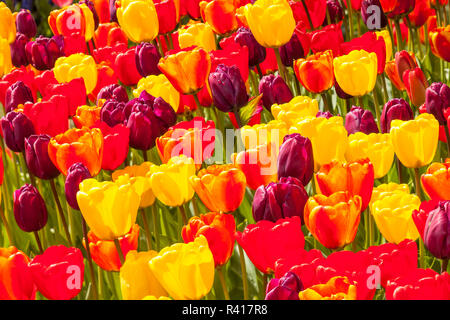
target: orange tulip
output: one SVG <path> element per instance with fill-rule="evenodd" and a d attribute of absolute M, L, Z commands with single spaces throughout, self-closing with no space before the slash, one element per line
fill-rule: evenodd
<path fill-rule="evenodd" d="M 92 127 L 95 123 L 95 122 L 100 120 L 100 114 L 102 106 L 103 105 L 96 106 L 92 106 L 84 105 L 77 108 L 75 116 L 72 117 L 74 123 L 77 128 L 88 127 L 88 128 Z"/>
<path fill-rule="evenodd" d="M 450 49 L 449 51 L 450 43 L 450 24 L 445 27 L 439 27 L 434 29 L 429 32 L 429 40 L 431 49 L 434 55 L 450 63 Z"/>
<path fill-rule="evenodd" d="M 65 175 L 67 175 L 67 171 L 74 163 L 81 162 L 87 167 L 93 177 L 98 174 L 101 168 L 103 153 L 103 136 L 99 128 L 95 128 L 91 129 L 84 127 L 81 129 L 70 129 L 64 133 L 52 138 L 48 146 L 48 150 L 49 156 L 54 165 Z"/>
<path fill-rule="evenodd" d="M 309 56 L 305 59 L 299 59 L 294 62 L 294 70 L 297 78 L 308 91 L 315 93 L 320 93 L 329 89 L 333 86 L 334 82 L 333 61 L 333 55 L 331 50 L 327 50 L 327 51 L 314 54 Z"/>
<path fill-rule="evenodd" d="M 212 1 L 204 1 L 200 2 L 200 9 L 203 20 L 210 25 L 215 33 L 223 35 L 231 32 L 237 29 L 238 23 L 236 17 L 236 10 L 235 1 L 225 0 L 214 0 Z"/>
<path fill-rule="evenodd" d="M 361 211 L 364 211 L 367 207 L 370 201 L 373 189 L 374 181 L 374 169 L 372 163 L 367 159 L 362 159 L 357 161 L 344 163 L 336 160 L 329 164 L 323 165 L 316 174 L 317 190 L 320 193 L 326 196 L 331 196 L 333 193 L 341 191 L 347 191 L 352 196 L 359 195 L 362 200 L 362 204 Z"/>
<path fill-rule="evenodd" d="M 102 48 L 108 46 L 113 47 L 117 44 L 122 43 L 128 46 L 128 39 L 123 31 L 116 22 L 112 22 L 110 23 L 103 23 L 99 25 L 94 34 L 94 41 L 96 48 Z"/>
<path fill-rule="evenodd" d="M 224 165 L 213 165 L 209 166 L 205 169 L 200 170 L 196 176 L 195 175 L 190 177 L 190 181 L 193 188 L 207 208 L 212 211 L 225 213 L 235 211 L 240 205 L 245 194 L 246 180 L 244 173 L 232 164 L 226 164 Z"/>
<path fill-rule="evenodd" d="M 432 163 L 428 168 L 425 174 L 423 174 L 421 178 L 422 184 L 426 192 L 430 197 L 431 199 L 444 200 L 450 200 L 450 158 L 447 158 L 444 163 Z"/>
<path fill-rule="evenodd" d="M 386 62 L 385 71 L 386 74 L 389 78 L 393 85 L 394 84 L 397 89 L 402 91 L 407 89 L 406 88 L 403 82 L 400 78 L 398 72 L 397 66 L 395 60 L 391 60 L 393 61 Z"/>
<path fill-rule="evenodd" d="M 302 300 L 357 300 L 357 289 L 355 285 L 351 283 L 347 277 L 341 276 L 337 276 L 330 279 L 327 283 L 314 285 L 304 290 L 299 293 L 299 299 Z"/>
<path fill-rule="evenodd" d="M 51 11 L 48 17 L 48 22 L 54 35 L 58 35 L 71 36 L 76 34 L 80 34 L 85 37 L 85 41 L 89 41 L 93 36 L 95 27 L 93 13 L 85 4 L 75 4 L 56 10 Z"/>
<path fill-rule="evenodd" d="M 362 204 L 362 198 L 358 195 L 352 196 L 349 192 L 343 191 L 334 193 L 328 197 L 320 194 L 309 198 L 305 206 L 304 215 L 305 224 L 310 232 L 321 244 L 330 249 L 342 248 L 354 240 L 360 220 L 360 216 Z"/>

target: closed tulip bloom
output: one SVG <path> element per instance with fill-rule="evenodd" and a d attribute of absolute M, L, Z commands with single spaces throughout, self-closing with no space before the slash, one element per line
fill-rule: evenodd
<path fill-rule="evenodd" d="M 261 45 L 267 48 L 277 48 L 287 43 L 291 38 L 295 28 L 296 24 L 292 10 L 287 1 L 283 0 L 270 1 L 266 0 L 258 0 L 254 3 L 245 5 L 244 10 L 245 16 L 249 27 L 256 39 Z"/>
<path fill-rule="evenodd" d="M 95 31 L 93 40 L 96 47 L 101 48 L 108 46 L 112 47 L 116 45 L 121 43 L 126 45 L 128 44 L 128 40 L 125 34 L 118 24 L 114 22 L 110 22 L 106 23 L 101 23 Z"/>
<path fill-rule="evenodd" d="M 282 77 L 278 75 L 271 74 L 263 77 L 259 84 L 259 91 L 262 95 L 262 101 L 265 108 L 270 111 L 273 104 L 281 104 L 286 103 L 292 100 L 293 95 L 290 89 L 285 82 Z"/>
<path fill-rule="evenodd" d="M 433 160 L 437 147 L 439 135 L 439 124 L 432 114 L 425 113 L 418 116 L 413 120 L 406 121 L 398 120 L 394 120 L 391 124 L 391 136 L 395 152 L 402 164 L 409 168 L 419 168 L 429 164 Z"/>
<path fill-rule="evenodd" d="M 213 30 L 209 24 L 203 23 L 194 23 L 178 30 L 178 37 L 179 45 L 181 49 L 188 48 L 192 46 L 196 46 L 202 48 L 208 52 L 216 50 L 216 46 L 215 37 Z"/>
<path fill-rule="evenodd" d="M 278 169 L 277 171 L 279 179 L 285 177 L 293 177 L 301 181 L 302 185 L 306 186 L 311 179 L 314 171 L 314 165 L 313 150 L 311 142 L 308 138 L 304 137 L 297 133 L 293 133 L 285 136 L 283 143 L 280 148 L 278 159 Z"/>
<path fill-rule="evenodd" d="M 174 300 L 195 300 L 200 299 L 206 295 L 211 289 L 214 281 L 214 261 L 212 253 L 208 246 L 208 241 L 204 236 L 200 235 L 193 241 L 186 244 L 177 243 L 161 250 L 158 255 L 152 258 L 149 263 L 150 268 L 163 287 Z"/>
<path fill-rule="evenodd" d="M 88 7 L 88 8 L 91 12 L 93 16 L 94 25 L 94 29 L 97 29 L 99 25 L 99 18 L 95 8 L 94 5 L 93 1 L 96 1 L 94 0 L 80 0 L 79 2 L 80 6 L 82 4 Z"/>
<path fill-rule="evenodd" d="M 283 64 L 284 65 L 288 67 L 292 67 L 295 60 L 300 59 L 305 57 L 304 50 L 301 42 L 296 34 L 294 33 L 290 41 L 284 45 L 280 47 L 280 54 L 281 60 Z"/>
<path fill-rule="evenodd" d="M 392 40 L 391 38 L 388 30 L 383 30 L 375 32 L 377 39 L 381 39 L 384 40 L 386 52 L 385 57 L 385 62 L 391 60 L 392 56 Z"/>
<path fill-rule="evenodd" d="M 428 19 L 430 17 L 435 15 L 435 11 L 431 7 L 431 2 L 427 0 L 416 0 L 415 6 L 413 11 L 407 16 L 410 20 L 413 27 L 419 28 L 423 26 L 424 26 Z"/>
<path fill-rule="evenodd" d="M 326 1 L 327 5 L 327 10 L 329 14 L 330 18 L 330 24 L 334 24 L 338 23 L 343 20 L 344 16 L 344 11 L 339 1 L 337 0 L 328 0 Z M 324 19 L 323 26 L 327 25 L 328 23 L 327 19 Z"/>
<path fill-rule="evenodd" d="M 403 83 L 403 80 L 399 77 L 397 67 L 395 61 L 396 60 L 392 60 L 387 62 L 386 61 L 385 72 L 391 82 L 398 90 L 402 91 L 406 90 L 406 89 Z"/>
<path fill-rule="evenodd" d="M 99 20 L 99 24 L 109 22 L 111 19 L 111 17 L 109 5 L 110 5 L 109 0 L 93 0 L 94 8 L 98 15 Z"/>
<path fill-rule="evenodd" d="M 25 48 L 28 62 L 34 67 L 39 70 L 48 70 L 53 68 L 57 59 L 64 55 L 62 49 L 53 38 L 47 38 L 41 35 L 33 41 L 28 42 Z"/>
<path fill-rule="evenodd" d="M 319 105 L 318 101 L 307 96 L 296 96 L 290 101 L 286 103 L 280 104 L 273 104 L 271 108 L 271 112 L 276 120 L 280 120 L 284 122 L 290 127 L 302 118 L 309 117 L 314 117 L 318 114 L 319 110 Z"/>
<path fill-rule="evenodd" d="M 115 100 L 119 102 L 124 102 L 124 103 L 128 102 L 128 95 L 126 90 L 123 86 L 116 84 L 112 84 L 102 88 L 99 92 L 97 96 L 97 103 L 100 99 L 104 99 L 107 100 L 111 99 Z"/>
<path fill-rule="evenodd" d="M 162 296 L 167 296 L 167 292 L 161 285 L 156 277 L 150 268 L 149 264 L 150 260 L 159 254 L 155 251 L 151 250 L 150 251 L 140 252 L 134 250 L 129 252 L 126 257 L 126 261 L 120 269 L 120 285 L 123 299 L 128 300 L 139 300 L 149 295 L 152 295 L 158 298 Z"/>
<path fill-rule="evenodd" d="M 353 96 L 363 96 L 366 94 L 371 92 L 374 88 L 376 83 L 378 62 L 377 61 L 377 55 L 373 52 L 369 53 L 364 50 L 355 50 L 346 55 L 334 58 L 333 64 L 334 66 L 334 72 L 337 82 L 344 92 Z"/>
<path fill-rule="evenodd" d="M 418 107 L 425 103 L 426 95 L 426 89 L 428 88 L 429 84 L 423 72 L 420 68 L 417 68 L 413 70 L 406 70 L 403 75 L 403 81 L 405 85 L 408 95 L 413 105 Z"/>
<path fill-rule="evenodd" d="M 138 83 L 139 79 L 141 79 L 141 76 L 138 71 L 136 63 L 136 52 L 134 46 L 123 52 L 119 52 L 113 59 L 114 63 L 113 64 L 113 68 L 118 78 L 123 85 L 128 86 L 133 86 Z"/>
<path fill-rule="evenodd" d="M 248 48 L 249 56 L 249 67 L 253 67 L 263 62 L 266 58 L 266 49 L 258 43 L 253 35 L 249 29 L 245 27 L 240 27 L 236 32 L 235 39 L 234 37 L 235 42 L 239 44 Z"/>
<path fill-rule="evenodd" d="M 400 79 L 403 81 L 403 76 L 405 71 L 409 70 L 413 70 L 418 67 L 414 54 L 404 50 L 400 51 L 395 54 L 395 62 L 397 69 L 397 73 Z"/>
<path fill-rule="evenodd" d="M 433 163 L 428 167 L 426 172 L 422 175 L 421 180 L 424 189 L 427 194 L 431 199 L 436 200 L 450 200 L 450 194 L 449 190 L 450 186 L 450 160 L 448 157 L 444 163 Z"/>
<path fill-rule="evenodd" d="M 96 64 L 92 56 L 81 54 L 74 54 L 68 57 L 62 57 L 58 59 L 55 63 L 54 71 L 55 77 L 59 83 L 68 82 L 76 78 L 83 78 L 86 87 L 86 91 L 88 94 L 92 92 L 96 86 L 97 80 L 97 71 Z"/>
<path fill-rule="evenodd" d="M 113 127 L 108 126 L 105 122 L 101 122 L 99 121 L 91 127 L 94 128 L 99 128 L 102 133 L 104 141 L 104 147 L 102 161 L 102 169 L 107 170 L 114 170 L 120 166 L 125 160 L 128 154 L 129 148 L 129 141 L 130 129 L 122 124 L 118 124 Z"/>
<path fill-rule="evenodd" d="M 450 259 L 450 234 L 449 230 L 450 220 L 450 216 L 449 214 L 450 210 L 449 206 L 450 202 L 448 201 L 442 201 L 438 203 L 438 207 L 430 212 L 428 217 L 426 223 L 424 231 L 424 243 L 427 248 L 436 258 L 441 259 Z"/>
<path fill-rule="evenodd" d="M 319 194 L 309 198 L 305 206 L 304 213 L 304 222 L 310 232 L 321 244 L 330 249 L 336 249 L 341 248 L 354 241 L 360 220 L 360 216 L 362 205 L 362 198 L 358 195 L 352 195 L 346 191 L 340 191 L 327 196 Z"/>
<path fill-rule="evenodd" d="M 378 133 L 379 131 L 373 115 L 370 110 L 365 110 L 362 108 L 357 106 L 353 106 L 346 116 L 345 121 L 345 127 L 349 135 L 357 132 L 361 132 L 367 134 L 374 133 Z"/>
<path fill-rule="evenodd" d="M 321 29 L 310 32 L 310 43 L 312 52 L 314 53 L 324 52 L 328 50 L 332 51 L 334 57 L 340 56 L 340 46 L 344 41 L 344 39 L 340 24 L 332 24 L 326 26 Z"/>
<path fill-rule="evenodd" d="M 436 199 L 432 199 L 428 201 L 422 201 L 422 202 L 419 207 L 419 209 L 413 211 L 412 217 L 415 225 L 423 241 L 424 238 L 424 234 L 427 220 L 429 216 L 430 212 L 439 207 L 439 202 L 441 201 Z"/>
<path fill-rule="evenodd" d="M 117 13 L 117 19 L 120 26 L 127 36 L 132 42 L 139 43 L 143 41 L 147 41 L 149 42 L 155 39 L 159 32 L 159 22 L 157 12 L 153 1 L 149 0 L 122 0 L 116 4 L 117 8 L 116 15 Z"/>
<path fill-rule="evenodd" d="M 388 20 L 385 13 L 384 14 L 382 6 L 379 0 L 363 0 L 361 3 L 361 15 L 364 22 L 370 31 L 383 29 L 387 26 Z M 378 7 L 376 10 L 374 6 Z"/>
<path fill-rule="evenodd" d="M 70 36 L 78 33 L 84 37 L 86 42 L 92 39 L 93 35 L 94 35 L 95 25 L 94 17 L 92 12 L 86 4 L 72 4 L 72 5 L 59 9 L 51 11 L 48 17 L 48 23 L 54 35 Z"/>
<path fill-rule="evenodd" d="M 294 70 L 297 77 L 303 86 L 309 91 L 315 93 L 320 93 L 330 89 L 333 85 L 334 80 L 333 71 L 333 56 L 330 50 L 324 52 L 308 56 L 306 59 L 299 59 L 294 62 Z"/>
<path fill-rule="evenodd" d="M 161 73 L 157 66 L 159 61 L 161 57 L 157 49 L 154 45 L 149 43 L 143 42 L 136 47 L 136 66 L 139 73 L 143 78 L 149 75 L 157 75 Z"/>
<path fill-rule="evenodd" d="M 161 97 L 165 101 L 171 105 L 175 112 L 180 112 L 181 106 L 180 98 L 180 94 L 172 85 L 164 74 L 160 74 L 156 75 L 151 75 L 146 77 L 139 80 L 137 87 L 133 92 L 134 97 L 139 97 L 143 90 L 156 98 Z"/>
<path fill-rule="evenodd" d="M 79 185 L 83 180 L 91 178 L 91 175 L 88 169 L 80 162 L 72 164 L 68 170 L 67 175 L 65 181 L 65 194 L 67 202 L 74 210 L 79 210 L 78 202 L 77 201 L 76 196 L 79 189 Z"/>
<path fill-rule="evenodd" d="M 450 63 L 450 54 L 448 48 L 450 41 L 449 39 L 450 35 L 450 26 L 448 25 L 444 27 L 438 27 L 434 29 L 429 31 L 429 39 L 431 50 L 434 55 Z"/>
<path fill-rule="evenodd" d="M 154 2 L 155 8 L 157 12 L 159 23 L 159 34 L 167 34 L 171 32 L 176 28 L 181 16 L 182 4 L 184 8 L 184 1 L 178 0 L 156 0 L 152 2 Z"/>
<path fill-rule="evenodd" d="M 377 179 L 384 177 L 389 171 L 392 166 L 394 158 L 394 148 L 389 134 L 381 134 L 377 133 L 365 134 L 361 132 L 349 135 L 348 146 L 345 156 L 347 161 L 352 162 L 358 161 L 360 159 L 368 158 L 373 165 L 374 173 L 374 178 Z"/>
<path fill-rule="evenodd" d="M 351 283 L 347 277 L 337 276 L 330 279 L 327 283 L 323 284 L 318 284 L 299 292 L 299 299 L 302 300 L 357 300 L 357 289 L 355 285 Z"/>
<path fill-rule="evenodd" d="M 104 102 L 101 108 L 100 115 L 100 119 L 111 127 L 112 127 L 118 124 L 122 124 L 126 123 L 127 117 L 127 112 L 129 111 L 126 106 L 126 100 L 125 102 L 117 100 L 113 97 Z"/>
<path fill-rule="evenodd" d="M 152 189 L 157 199 L 167 206 L 177 207 L 191 200 L 194 195 L 194 190 L 189 182 L 190 177 L 195 175 L 195 167 L 194 160 L 183 155 L 172 157 L 167 164 L 163 164 L 159 166 L 151 166 L 149 176 Z"/>
<path fill-rule="evenodd" d="M 31 173 L 41 179 L 51 179 L 56 178 L 60 174 L 59 170 L 55 167 L 50 158 L 48 152 L 48 145 L 50 141 L 51 137 L 45 134 L 43 135 L 32 135 L 25 139 L 25 158 L 28 169 Z"/>
<path fill-rule="evenodd" d="M 370 206 L 376 201 L 381 199 L 387 196 L 391 196 L 398 193 L 403 194 L 410 194 L 409 186 L 406 184 L 399 184 L 392 182 L 385 184 L 378 185 L 380 186 L 374 188 L 372 194 L 371 200 L 370 202 Z"/>
<path fill-rule="evenodd" d="M 25 35 L 19 33 L 18 32 L 15 40 L 10 46 L 10 52 L 12 64 L 16 67 L 19 68 L 22 66 L 26 66 L 29 64 L 26 53 L 26 46 L 29 40 Z"/>
<path fill-rule="evenodd" d="M 395 5 L 391 7 L 386 10 L 384 10 L 387 14 L 390 19 L 400 19 L 406 16 L 407 15 L 414 9 L 416 0 L 407 0 L 403 1 L 390 1 L 395 3 Z M 382 4 L 386 2 L 386 0 L 382 0 Z"/>
<path fill-rule="evenodd" d="M 426 90 L 426 95 L 425 104 L 427 113 L 433 114 L 438 121 L 439 121 L 440 125 L 446 125 L 447 121 L 445 114 L 446 110 L 450 107 L 450 87 L 445 84 L 440 82 L 437 82 L 430 85 Z"/>
<path fill-rule="evenodd" d="M 287 272 L 282 278 L 277 278 L 271 279 L 267 287 L 265 300 L 298 300 L 298 293 L 303 290 L 303 285 L 299 277 L 295 273 L 291 272 Z"/>
<path fill-rule="evenodd" d="M 26 138 L 35 133 L 33 125 L 29 118 L 21 112 L 11 111 L 4 116 L 0 120 L 0 122 L 3 138 L 6 145 L 9 149 L 15 152 L 21 152 L 25 150 L 24 142 Z"/>
<path fill-rule="evenodd" d="M 81 182 L 79 186 L 79 191 L 77 194 L 77 201 L 84 218 L 89 226 L 96 236 L 103 240 L 112 240 L 122 236 L 129 232 L 135 222 L 139 206 L 140 198 L 128 176 L 123 176 L 123 178 L 113 182 L 108 181 L 100 182 L 94 179 L 86 179 Z"/>
<path fill-rule="evenodd" d="M 17 32 L 23 34 L 29 38 L 31 38 L 35 37 L 37 30 L 36 22 L 35 21 L 30 11 L 25 9 L 21 9 L 17 14 L 15 20 L 16 18 L 16 28 Z"/>
<path fill-rule="evenodd" d="M 317 28 L 321 26 L 326 18 L 327 3 L 324 1 L 306 0 L 304 2 L 305 6 L 304 6 L 302 2 L 294 1 L 289 1 L 289 5 L 291 6 L 294 16 L 296 23 L 300 22 L 300 21 L 306 25 L 308 30 L 312 30 Z M 311 18 L 312 26 L 308 17 L 306 11 L 307 9 Z M 306 5 L 306 10 L 305 9 Z"/>
<path fill-rule="evenodd" d="M 396 119 L 406 121 L 413 120 L 414 116 L 413 112 L 409 104 L 406 100 L 399 98 L 394 98 L 386 103 L 383 108 L 380 120 L 380 126 L 382 133 L 389 133 L 391 128 L 391 122 Z"/>
<path fill-rule="evenodd" d="M 200 9 L 203 20 L 211 26 L 216 34 L 222 34 L 220 35 L 228 34 L 237 29 L 238 25 L 236 14 L 236 6 L 238 2 L 229 1 L 225 0 L 215 0 L 211 1 L 201 1 L 199 5 L 200 5 Z"/>
<path fill-rule="evenodd" d="M 77 296 L 81 290 L 84 277 L 84 265 L 82 253 L 80 249 L 73 247 L 69 248 L 62 245 L 56 245 L 46 249 L 43 254 L 35 256 L 29 263 L 29 267 L 31 271 L 34 283 L 35 283 L 39 292 L 48 299 L 55 300 L 69 300 Z"/>
<path fill-rule="evenodd" d="M 92 176 L 96 176 L 101 169 L 101 164 L 103 156 L 103 147 L 104 143 L 102 134 L 100 129 L 95 128 L 91 129 L 84 127 L 81 129 L 70 129 L 64 133 L 56 136 L 51 139 L 48 147 L 48 151 L 50 158 L 56 167 L 66 176 L 69 168 L 75 163 L 80 162 L 84 164 L 89 170 Z"/>
<path fill-rule="evenodd" d="M 33 232 L 42 229 L 46 224 L 48 219 L 48 215 L 45 203 L 38 190 L 33 186 L 29 184 L 26 184 L 19 189 L 15 190 L 14 195 L 14 216 L 19 228 L 26 232 Z"/>
<path fill-rule="evenodd" d="M 10 44 L 14 41 L 16 34 L 16 28 L 15 19 L 11 11 L 5 3 L 0 3 L 0 38 L 1 38 L 5 39 L 8 44 Z"/>
<path fill-rule="evenodd" d="M 13 67 L 11 56 L 11 51 L 10 46 L 6 40 L 1 38 L 0 39 L 0 76 L 3 76 L 9 73 Z"/>

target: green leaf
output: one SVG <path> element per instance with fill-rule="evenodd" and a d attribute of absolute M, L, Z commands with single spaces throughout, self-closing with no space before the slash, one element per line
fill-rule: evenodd
<path fill-rule="evenodd" d="M 239 114 L 241 121 L 242 125 L 243 125 L 247 124 L 249 120 L 250 120 L 254 113 L 258 104 L 262 97 L 262 93 L 260 95 L 251 100 L 247 105 L 239 110 Z"/>

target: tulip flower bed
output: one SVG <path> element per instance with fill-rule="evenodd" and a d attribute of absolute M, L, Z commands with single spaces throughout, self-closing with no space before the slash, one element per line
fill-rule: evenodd
<path fill-rule="evenodd" d="M 1 118 L 0 299 L 155 300 L 306 300 L 329 299 L 361 300 L 426 299 L 450 300 L 450 133 L 450 7 L 449 0 L 150 0 L 0 1 L 0 114 Z"/>

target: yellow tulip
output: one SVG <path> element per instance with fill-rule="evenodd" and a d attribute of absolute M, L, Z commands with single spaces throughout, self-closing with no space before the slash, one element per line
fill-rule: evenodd
<path fill-rule="evenodd" d="M 0 2 L 0 39 L 5 39 L 9 45 L 10 44 L 13 43 L 16 37 L 16 28 L 15 19 L 11 11 L 6 5 L 4 2 Z M 2 64 L 0 59 L 0 61 L 0 67 Z"/>
<path fill-rule="evenodd" d="M 386 196 L 391 196 L 391 195 L 399 193 L 410 194 L 410 190 L 408 185 L 406 184 L 399 184 L 392 182 L 391 182 L 387 184 L 382 184 L 377 187 L 373 188 L 372 194 L 370 202 L 370 205 L 375 202 L 375 201 L 380 200 Z"/>
<path fill-rule="evenodd" d="M 439 123 L 432 114 L 425 113 L 420 115 L 413 120 L 408 121 L 394 120 L 391 123 L 391 128 L 390 132 L 395 152 L 401 162 L 405 167 L 412 168 L 419 168 L 431 163 L 434 157 L 437 148 L 439 135 Z"/>
<path fill-rule="evenodd" d="M 373 202 L 371 206 L 371 212 L 378 228 L 386 240 L 389 242 L 397 244 L 406 239 L 415 240 L 420 236 L 412 217 L 413 210 L 418 210 L 421 203 L 419 197 L 414 194 L 407 194 L 403 192 L 397 192 L 383 197 Z"/>
<path fill-rule="evenodd" d="M 180 94 L 173 86 L 164 74 L 158 75 L 151 75 L 140 79 L 137 85 L 137 87 L 133 92 L 134 97 L 139 97 L 142 91 L 145 91 L 156 98 L 161 97 L 165 101 L 171 105 L 173 109 L 177 112 L 180 104 Z"/>
<path fill-rule="evenodd" d="M 155 251 L 151 250 L 146 252 L 138 252 L 134 250 L 128 252 L 124 263 L 120 269 L 120 285 L 123 299 L 128 300 L 135 300 L 142 299 L 148 296 L 152 296 L 156 299 L 167 296 L 167 292 L 161 285 L 150 268 L 149 264 L 150 260 L 159 254 Z"/>
<path fill-rule="evenodd" d="M 190 25 L 186 28 L 182 28 L 178 30 L 178 37 L 179 45 L 181 49 L 186 48 L 193 46 L 201 47 L 208 52 L 216 50 L 216 45 L 215 36 L 213 30 L 209 24 L 201 23 L 195 23 Z"/>
<path fill-rule="evenodd" d="M 389 134 L 383 134 L 373 133 L 368 135 L 361 132 L 356 132 L 355 134 L 351 134 L 348 138 L 348 147 L 345 156 L 348 162 L 353 162 L 361 159 L 368 158 L 373 165 L 374 169 L 374 178 L 377 179 L 386 175 L 389 171 L 392 165 L 394 158 L 394 149 Z"/>
<path fill-rule="evenodd" d="M 128 176 L 123 176 L 123 178 L 115 182 L 108 181 L 100 182 L 94 179 L 87 179 L 82 181 L 79 186 L 81 188 L 77 194 L 77 201 L 83 216 L 90 228 L 96 236 L 102 240 L 112 240 L 120 237 L 129 232 L 131 228 L 135 223 L 140 200 L 139 194 L 135 190 Z"/>
<path fill-rule="evenodd" d="M 346 55 L 334 58 L 333 62 L 335 78 L 338 84 L 342 89 L 346 93 L 353 96 L 363 96 L 373 90 L 375 86 L 377 77 L 377 55 L 373 52 L 369 53 L 364 50 L 355 50 Z"/>
<path fill-rule="evenodd" d="M 272 48 L 277 48 L 289 42 L 293 34 L 296 24 L 292 10 L 287 0 L 257 0 L 255 3 L 246 5 L 243 10 L 249 27 L 251 31 L 258 43 L 265 47 Z"/>
<path fill-rule="evenodd" d="M 386 47 L 386 61 L 390 61 L 392 56 L 392 41 L 388 30 L 383 30 L 376 32 L 376 33 L 378 40 L 381 36 L 384 39 Z"/>
<path fill-rule="evenodd" d="M 153 300 L 166 301 L 170 301 L 173 300 L 168 297 L 162 296 L 161 296 L 158 298 L 152 295 L 148 295 L 150 296 L 145 296 L 145 297 L 141 299 L 144 300 Z"/>
<path fill-rule="evenodd" d="M 214 280 L 214 260 L 206 239 L 202 234 L 192 242 L 186 244 L 182 243 L 177 243 L 160 251 L 158 255 L 152 258 L 149 263 L 150 268 L 163 287 L 174 300 L 197 300 L 202 298 L 211 290 Z"/>
<path fill-rule="evenodd" d="M 85 34 L 84 34 L 86 42 L 91 40 L 93 38 L 95 30 L 95 22 L 94 17 L 92 12 L 86 4 L 83 4 L 79 5 L 82 11 L 85 18 L 86 27 L 85 30 Z"/>
<path fill-rule="evenodd" d="M 285 136 L 288 134 L 288 128 L 285 122 L 278 120 L 273 120 L 267 123 L 257 124 L 252 126 L 246 125 L 240 129 L 241 138 L 246 150 L 247 149 L 256 149 L 258 146 L 272 142 L 274 143 L 277 150 L 281 145 Z"/>
<path fill-rule="evenodd" d="M 163 164 L 159 166 L 155 165 L 151 166 L 148 174 L 150 177 L 150 184 L 156 198 L 164 204 L 168 206 L 176 207 L 181 205 L 192 199 L 194 195 L 194 190 L 189 181 L 190 177 L 195 175 L 195 169 L 196 171 L 194 160 L 183 155 L 172 157 L 167 164 Z"/>
<path fill-rule="evenodd" d="M 344 157 L 348 144 L 348 133 L 344 126 L 342 117 L 332 117 L 328 119 L 321 117 L 308 117 L 302 119 L 290 128 L 289 133 L 298 133 L 311 140 L 316 171 L 323 165 L 332 162 L 332 160 L 345 161 L 345 157 Z"/>
<path fill-rule="evenodd" d="M 149 42 L 155 39 L 159 32 L 159 22 L 155 6 L 152 0 L 121 0 L 116 2 L 117 10 L 116 12 L 118 21 L 121 28 L 125 33 L 129 40 L 133 42 L 138 43 L 145 41 Z"/>
<path fill-rule="evenodd" d="M 11 57 L 10 46 L 6 39 L 0 38 L 0 78 L 4 75 L 9 73 L 12 69 L 12 62 Z"/>
<path fill-rule="evenodd" d="M 274 104 L 271 108 L 272 114 L 276 120 L 280 120 L 286 123 L 289 128 L 291 126 L 302 118 L 307 117 L 315 117 L 319 110 L 319 106 L 318 101 L 307 96 L 295 96 L 290 102 L 278 105 L 279 104 Z"/>
<path fill-rule="evenodd" d="M 61 57 L 56 60 L 54 69 L 53 70 L 56 80 L 60 83 L 65 83 L 69 82 L 74 79 L 79 78 L 83 78 L 85 85 L 87 94 L 91 93 L 95 89 L 97 82 L 97 67 L 95 61 L 92 56 L 79 53 L 70 55 L 69 57 Z"/>

